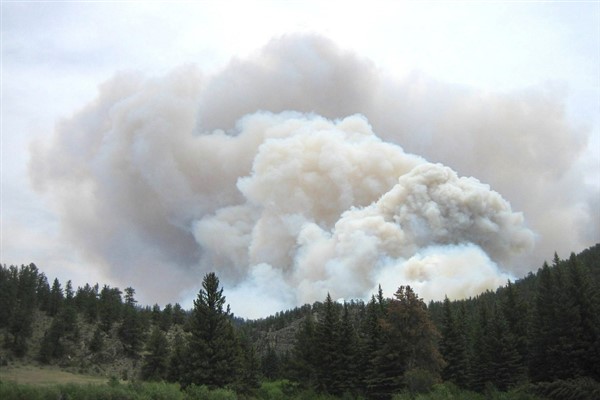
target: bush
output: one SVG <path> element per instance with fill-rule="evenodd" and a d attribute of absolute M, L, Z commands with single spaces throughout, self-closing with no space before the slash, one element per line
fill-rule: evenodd
<path fill-rule="evenodd" d="M 203 385 L 199 386 L 194 384 L 192 384 L 185 389 L 185 400 L 237 400 L 237 395 L 233 391 L 226 389 L 219 389 L 211 390 L 207 387 Z"/>

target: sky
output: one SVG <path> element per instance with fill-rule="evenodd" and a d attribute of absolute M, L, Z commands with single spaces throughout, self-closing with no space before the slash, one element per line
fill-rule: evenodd
<path fill-rule="evenodd" d="M 367 298 L 380 283 L 389 297 L 399 285 L 409 283 L 427 300 L 471 296 L 536 270 L 556 252 L 564 258 L 600 241 L 600 2 L 500 2 L 300 1 L 104 2 L 2 1 L 1 206 L 0 263 L 11 265 L 34 263 L 51 278 L 135 288 L 140 304 L 180 302 L 189 307 L 206 272 L 216 270 L 235 314 L 252 319 L 323 298 L 330 291 L 334 298 Z"/>

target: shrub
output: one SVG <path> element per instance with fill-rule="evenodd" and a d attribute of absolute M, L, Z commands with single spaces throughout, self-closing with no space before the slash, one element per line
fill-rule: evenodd
<path fill-rule="evenodd" d="M 185 390 L 185 400 L 237 400 L 237 395 L 233 391 L 226 389 L 219 389 L 211 390 L 207 387 L 203 385 L 199 386 L 194 384 L 188 386 Z"/>

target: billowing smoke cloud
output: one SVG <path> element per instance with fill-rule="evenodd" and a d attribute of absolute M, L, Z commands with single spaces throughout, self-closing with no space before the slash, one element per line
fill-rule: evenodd
<path fill-rule="evenodd" d="M 252 58 L 233 61 L 215 76 L 205 76 L 195 67 L 178 68 L 163 78 L 146 79 L 136 74 L 119 74 L 101 86 L 97 99 L 73 116 L 58 124 L 52 140 L 33 142 L 30 169 L 34 187 L 47 193 L 61 219 L 65 239 L 77 246 L 88 260 L 122 281 L 137 288 L 142 301 L 174 301 L 187 290 L 197 290 L 204 271 L 216 270 L 223 280 L 235 313 L 247 316 L 262 315 L 305 302 L 321 299 L 328 290 L 335 297 L 364 297 L 380 282 L 391 291 L 405 282 L 414 285 L 420 295 L 430 298 L 469 296 L 499 284 L 531 267 L 553 251 L 566 252 L 598 241 L 598 228 L 582 223 L 596 217 L 577 162 L 585 146 L 585 133 L 568 125 L 559 94 L 543 89 L 511 94 L 486 94 L 439 83 L 417 74 L 398 81 L 378 70 L 371 62 L 340 50 L 326 39 L 312 36 L 291 36 L 274 40 Z"/>

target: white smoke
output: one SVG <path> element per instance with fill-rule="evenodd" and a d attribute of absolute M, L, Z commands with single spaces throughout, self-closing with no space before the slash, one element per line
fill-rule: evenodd
<path fill-rule="evenodd" d="M 408 282 L 425 298 L 474 295 L 534 266 L 522 262 L 534 245 L 533 227 L 544 256 L 558 240 L 546 217 L 550 212 L 571 234 L 562 245 L 579 243 L 585 235 L 597 240 L 597 230 L 576 229 L 581 220 L 593 216 L 589 192 L 567 191 L 583 181 L 575 163 L 584 138 L 567 124 L 558 102 L 550 95 L 481 96 L 417 78 L 399 82 L 385 76 L 371 64 L 318 37 L 292 36 L 275 41 L 249 60 L 235 60 L 216 76 L 206 77 L 194 67 L 179 68 L 163 78 L 146 79 L 136 74 L 120 74 L 102 85 L 97 99 L 72 117 L 58 124 L 52 140 L 33 142 L 30 169 L 35 188 L 46 192 L 62 222 L 63 237 L 97 266 L 139 292 L 141 301 L 175 302 L 181 294 L 198 288 L 204 272 L 215 270 L 222 279 L 235 313 L 254 317 L 323 298 L 327 291 L 337 298 L 366 297 L 379 282 L 392 291 Z M 460 174 L 484 179 L 524 210 L 529 222 L 489 186 Z M 416 150 L 435 164 L 402 149 Z"/>

